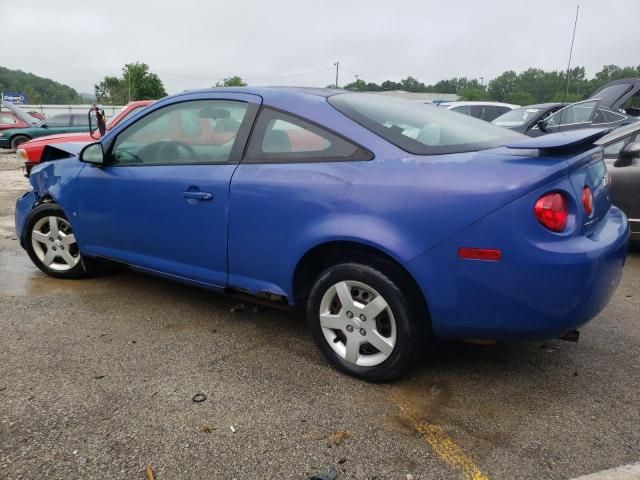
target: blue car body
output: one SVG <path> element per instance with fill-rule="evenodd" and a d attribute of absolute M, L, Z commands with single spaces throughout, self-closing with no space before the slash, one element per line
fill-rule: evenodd
<path fill-rule="evenodd" d="M 619 282 L 626 255 L 629 231 L 625 215 L 611 204 L 601 150 L 584 144 L 589 135 L 572 131 L 573 137 L 550 136 L 482 150 L 434 155 L 416 155 L 403 150 L 337 110 L 326 98 L 331 94 L 293 89 L 250 88 L 197 91 L 163 99 L 114 128 L 100 140 L 106 152 L 117 136 L 146 115 L 172 104 L 194 100 L 223 99 L 247 102 L 255 113 L 265 106 L 292 114 L 337 133 L 371 153 L 371 160 L 247 163 L 242 144 L 235 162 L 222 165 L 94 166 L 78 160 L 78 146 L 68 146 L 69 158 L 43 163 L 31 172 L 32 191 L 19 198 L 16 208 L 16 230 L 24 243 L 23 227 L 31 209 L 45 199 L 56 202 L 66 213 L 83 255 L 117 260 L 147 272 L 214 289 L 234 289 L 250 293 L 276 295 L 295 305 L 299 296 L 296 271 L 307 256 L 329 244 L 347 248 L 357 244 L 384 255 L 403 267 L 419 286 L 428 307 L 433 332 L 439 337 L 490 339 L 539 339 L 559 336 L 587 322 L 605 306 Z M 565 193 L 569 201 L 569 218 L 566 230 L 557 234 L 542 227 L 532 213 L 537 198 L 550 191 Z M 457 251 L 463 247 L 500 249 L 501 261 L 460 259 Z M 593 221 L 586 220 L 578 194 L 586 184 L 592 188 L 596 208 Z M 210 193 L 214 201 L 200 202 L 193 194 Z"/>

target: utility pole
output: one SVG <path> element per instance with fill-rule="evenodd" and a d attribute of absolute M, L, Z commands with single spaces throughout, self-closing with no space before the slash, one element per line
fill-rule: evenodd
<path fill-rule="evenodd" d="M 339 76 L 339 61 L 336 61 L 334 64 L 334 65 L 336 68 L 336 72 L 335 87 L 338 88 L 339 88 L 338 84 Z"/>
<path fill-rule="evenodd" d="M 576 10 L 576 15 L 574 25 L 569 57 L 566 75 L 567 77 L 565 97 L 568 96 L 570 79 L 570 68 L 575 37 L 576 30 L 578 19 L 579 9 L 579 5 L 577 5 Z"/>

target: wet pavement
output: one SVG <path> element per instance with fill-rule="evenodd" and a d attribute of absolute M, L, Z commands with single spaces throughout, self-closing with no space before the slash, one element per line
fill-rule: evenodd
<path fill-rule="evenodd" d="M 579 344 L 558 341 L 482 346 L 444 341 L 400 383 L 373 386 L 330 369 L 313 345 L 301 315 L 276 310 L 247 308 L 231 313 L 237 301 L 203 290 L 126 271 L 116 271 L 90 280 L 64 281 L 46 277 L 36 269 L 18 245 L 12 230 L 13 200 L 28 186 L 18 170 L 0 162 L 0 479 L 68 479 L 83 478 L 144 479 L 147 463 L 154 469 L 156 479 L 238 478 L 301 479 L 336 468 L 340 479 L 476 479 L 564 479 L 640 460 L 640 253 L 629 256 L 622 283 L 609 307 L 583 329 Z M 195 394 L 204 394 L 204 401 L 193 402 Z"/>

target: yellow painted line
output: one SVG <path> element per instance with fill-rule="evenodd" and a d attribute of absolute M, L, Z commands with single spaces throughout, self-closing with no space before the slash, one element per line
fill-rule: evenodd
<path fill-rule="evenodd" d="M 440 458 L 442 460 L 453 469 L 459 471 L 461 480 L 489 480 L 489 477 L 483 474 L 470 457 L 464 453 L 460 447 L 455 443 L 439 425 L 438 425 L 421 420 L 409 401 L 403 399 L 396 395 L 394 400 L 404 418 L 410 421 L 415 430 L 420 434 L 422 438 Z"/>

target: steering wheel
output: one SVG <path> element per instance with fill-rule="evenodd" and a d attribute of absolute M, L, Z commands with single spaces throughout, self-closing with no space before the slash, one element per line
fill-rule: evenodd
<path fill-rule="evenodd" d="M 155 157 L 156 155 L 156 161 L 161 162 L 165 159 L 179 156 L 179 151 L 181 148 L 187 152 L 189 158 L 196 159 L 198 158 L 198 155 L 194 149 L 189 145 L 181 141 L 169 140 L 158 142 Z"/>

